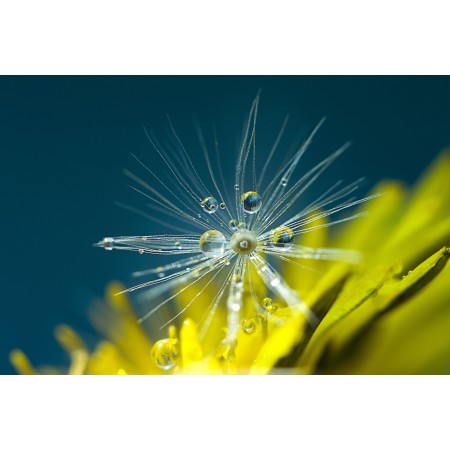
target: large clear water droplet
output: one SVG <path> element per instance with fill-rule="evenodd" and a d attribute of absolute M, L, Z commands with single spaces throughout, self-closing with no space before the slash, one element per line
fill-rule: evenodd
<path fill-rule="evenodd" d="M 168 338 L 157 341 L 153 346 L 151 352 L 151 356 L 156 365 L 160 368 L 164 370 L 169 370 L 176 366 L 177 362 L 178 354 L 178 347 L 177 349 L 178 339 Z"/>
<path fill-rule="evenodd" d="M 291 246 L 293 242 L 294 236 L 292 229 L 286 226 L 281 226 L 272 230 L 270 239 L 272 244 L 278 247 L 287 247 Z"/>
<path fill-rule="evenodd" d="M 115 242 L 113 237 L 105 237 L 102 241 L 101 243 L 105 250 L 113 250 Z"/>
<path fill-rule="evenodd" d="M 209 230 L 201 236 L 199 243 L 200 249 L 204 255 L 211 257 L 216 257 L 220 256 L 224 253 L 226 246 L 226 239 L 224 235 L 220 231 L 214 230 Z"/>
<path fill-rule="evenodd" d="M 247 214 L 254 214 L 258 212 L 261 207 L 262 201 L 261 202 L 261 197 L 257 192 L 253 191 L 249 191 L 249 192 L 244 193 L 242 197 L 241 196 L 241 201 L 243 209 Z"/>
<path fill-rule="evenodd" d="M 219 206 L 218 202 L 215 198 L 211 197 L 207 197 L 201 202 L 201 206 L 207 213 L 211 214 L 215 213 Z"/>

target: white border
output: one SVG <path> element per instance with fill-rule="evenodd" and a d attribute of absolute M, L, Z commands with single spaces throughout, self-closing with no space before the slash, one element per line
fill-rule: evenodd
<path fill-rule="evenodd" d="M 325 0 L 304 1 L 298 0 L 261 1 L 230 0 L 226 1 L 196 0 L 142 0 L 116 1 L 83 0 L 73 1 L 48 0 L 34 1 L 14 0 L 0 5 L 0 73 L 9 74 L 297 74 L 448 74 L 450 67 L 448 55 L 448 2 L 435 0 L 425 2 Z"/>
<path fill-rule="evenodd" d="M 122 449 L 153 448 L 186 449 L 238 449 L 277 448 L 338 449 L 449 448 L 448 419 L 446 412 L 450 399 L 447 376 L 310 376 L 229 377 L 221 376 L 136 377 L 103 376 L 69 377 L 59 376 L 25 377 L 11 376 L 0 378 L 1 414 L 0 448 L 11 450 L 28 448 L 69 449 L 113 448 Z"/>

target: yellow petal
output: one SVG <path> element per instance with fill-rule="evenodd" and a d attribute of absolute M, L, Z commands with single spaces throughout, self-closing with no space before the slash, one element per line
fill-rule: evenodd
<path fill-rule="evenodd" d="M 436 276 L 448 278 L 445 273 L 440 274 L 449 259 L 449 250 L 444 248 L 426 260 L 401 280 L 386 284 L 379 291 L 377 295 L 371 297 L 357 309 L 338 323 L 327 335 L 327 341 L 319 363 L 323 372 L 346 373 L 352 367 L 354 372 L 359 372 L 358 366 L 364 358 L 361 348 L 363 348 L 363 338 L 369 330 L 377 324 L 383 316 L 406 302 L 415 302 L 417 293 L 434 284 Z M 375 354 L 381 349 L 374 344 L 366 354 L 366 358 L 371 358 L 371 349 Z M 447 338 L 447 344 L 450 348 L 450 342 Z M 443 300 L 437 301 L 442 304 Z M 419 333 L 419 329 L 415 331 Z"/>
<path fill-rule="evenodd" d="M 123 356 L 134 368 L 126 370 L 129 373 L 163 373 L 156 366 L 151 358 L 151 352 L 152 344 L 138 322 L 137 318 L 129 302 L 128 296 L 124 293 L 120 294 L 124 287 L 117 283 L 112 283 L 107 290 L 106 297 L 109 308 L 102 303 L 95 305 L 91 308 L 90 315 L 91 320 L 95 328 L 117 347 L 117 351 L 121 353 Z"/>
<path fill-rule="evenodd" d="M 416 185 L 407 209 L 402 218 L 392 238 L 393 241 L 400 241 L 414 232 L 421 229 L 424 230 L 441 218 L 448 215 L 448 206 L 450 203 L 450 185 L 449 181 L 450 165 L 450 151 L 448 150 L 441 153 L 427 170 Z"/>
<path fill-rule="evenodd" d="M 87 349 L 84 343 L 78 334 L 70 327 L 66 325 L 58 325 L 55 330 L 55 336 L 57 340 L 64 350 L 68 353 L 82 349 Z"/>
<path fill-rule="evenodd" d="M 183 365 L 183 369 L 188 371 L 190 366 L 194 363 L 201 361 L 203 357 L 202 347 L 199 339 L 196 325 L 192 319 L 189 318 L 184 321 L 180 330 L 180 336 L 181 356 Z"/>
<path fill-rule="evenodd" d="M 307 321 L 304 315 L 300 313 L 296 313 L 281 326 L 274 330 L 263 345 L 255 361 L 252 365 L 250 372 L 250 374 L 268 374 L 278 360 L 286 356 L 300 339 L 307 324 Z"/>
<path fill-rule="evenodd" d="M 17 349 L 10 352 L 10 359 L 11 363 L 19 374 L 26 375 L 34 375 L 38 374 L 37 370 L 33 367 L 26 355 L 20 350 Z"/>

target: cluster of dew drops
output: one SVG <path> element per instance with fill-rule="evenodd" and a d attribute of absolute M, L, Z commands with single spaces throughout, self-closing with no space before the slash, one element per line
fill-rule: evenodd
<path fill-rule="evenodd" d="M 172 369 L 177 365 L 178 353 L 178 341 L 175 326 L 169 326 L 169 337 L 158 341 L 152 346 L 151 356 L 156 365 L 163 370 L 168 370 Z M 200 250 L 205 256 L 212 257 L 217 257 L 222 255 L 225 251 L 227 243 L 224 234 L 217 230 L 208 230 L 200 236 L 199 244 Z M 241 198 L 241 202 L 244 213 L 249 214 L 254 214 L 258 212 L 262 205 L 262 200 L 260 195 L 255 191 L 250 191 L 243 194 Z M 287 246 L 292 243 L 294 234 L 290 228 L 285 226 L 281 226 L 272 230 L 271 241 L 272 245 L 281 246 Z M 226 206 L 225 202 L 219 203 L 213 196 L 207 196 L 200 203 L 201 208 L 208 214 L 214 214 L 219 210 L 225 210 Z M 245 333 L 250 334 L 255 330 L 257 320 L 264 320 L 265 316 L 257 313 L 255 316 L 245 320 L 242 325 Z M 230 229 L 235 232 L 246 228 L 246 224 L 235 219 L 231 219 L 228 224 Z M 263 305 L 266 311 L 265 315 L 268 315 L 277 308 L 270 298 L 264 298 Z M 280 183 L 286 187 L 287 182 L 283 179 Z M 235 185 L 235 189 L 239 190 L 239 185 Z"/>

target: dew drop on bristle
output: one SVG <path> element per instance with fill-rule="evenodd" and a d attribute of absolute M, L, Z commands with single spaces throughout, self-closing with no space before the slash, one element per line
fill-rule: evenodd
<path fill-rule="evenodd" d="M 284 187 L 286 187 L 288 183 L 288 182 L 287 178 L 282 178 L 280 184 Z"/>
<path fill-rule="evenodd" d="M 144 254 L 144 249 L 140 248 L 141 249 L 138 249 L 139 254 Z"/>
<path fill-rule="evenodd" d="M 293 231 L 289 227 L 285 226 L 281 226 L 276 228 L 271 231 L 271 237 L 270 239 L 272 244 L 278 247 L 286 247 L 290 246 L 293 242 L 294 236 Z"/>
<path fill-rule="evenodd" d="M 234 187 L 234 188 L 236 191 L 239 190 L 239 184 L 235 184 Z"/>
<path fill-rule="evenodd" d="M 229 225 L 231 229 L 235 231 L 236 229 L 237 231 L 238 225 L 238 221 L 236 219 L 232 219 L 229 221 Z"/>
<path fill-rule="evenodd" d="M 102 242 L 102 244 L 105 250 L 113 250 L 114 248 L 114 238 L 110 237 L 105 237 Z"/>
<path fill-rule="evenodd" d="M 219 206 L 221 210 L 222 209 L 225 209 L 226 208 L 226 204 L 223 202 L 221 202 Z"/>
<path fill-rule="evenodd" d="M 168 338 L 157 341 L 153 346 L 151 351 L 151 355 L 152 359 L 156 365 L 160 368 L 164 370 L 169 370 L 176 366 L 177 362 L 178 354 L 177 343 L 178 345 L 178 340 L 173 338 Z"/>
<path fill-rule="evenodd" d="M 274 303 L 272 299 L 268 297 L 267 297 L 263 299 L 262 304 L 262 305 L 266 311 L 266 313 L 270 315 L 278 309 L 278 305 L 275 303 Z"/>
<path fill-rule="evenodd" d="M 212 257 L 216 257 L 220 256 L 224 253 L 226 245 L 226 239 L 224 235 L 220 231 L 214 230 L 209 230 L 201 236 L 199 241 L 200 251 L 206 256 Z"/>
<path fill-rule="evenodd" d="M 215 213 L 219 206 L 219 205 L 216 199 L 212 197 L 206 197 L 200 204 L 203 209 L 208 213 L 211 214 Z"/>
<path fill-rule="evenodd" d="M 255 315 L 253 316 L 243 320 L 242 323 L 242 329 L 247 335 L 251 335 L 254 334 L 258 327 L 258 316 Z"/>
<path fill-rule="evenodd" d="M 216 350 L 216 357 L 223 360 L 228 363 L 232 363 L 235 361 L 236 357 L 235 353 L 236 341 L 229 341 L 226 339 L 224 339 L 217 345 Z"/>
<path fill-rule="evenodd" d="M 257 192 L 253 191 L 249 191 L 249 192 L 244 193 L 242 197 L 241 196 L 241 201 L 244 212 L 248 214 L 254 214 L 258 212 L 262 204 L 261 197 Z"/>

